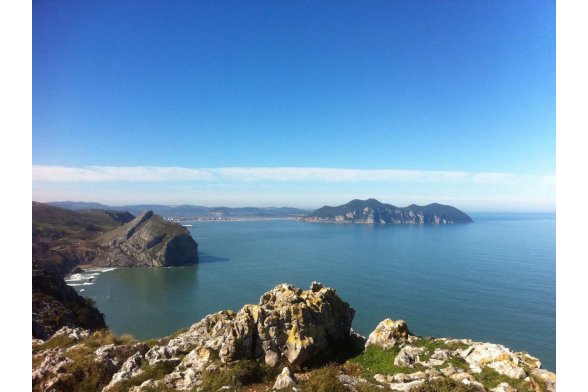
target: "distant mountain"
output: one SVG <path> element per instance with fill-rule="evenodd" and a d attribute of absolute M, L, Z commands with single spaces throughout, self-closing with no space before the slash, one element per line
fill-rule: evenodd
<path fill-rule="evenodd" d="M 265 208 L 253 207 L 234 208 L 226 207 L 208 207 L 192 205 L 166 205 L 148 204 L 117 206 L 109 206 L 97 203 L 65 201 L 66 202 L 49 202 L 47 204 L 72 210 L 101 209 L 123 211 L 127 211 L 135 215 L 139 215 L 145 211 L 150 210 L 156 214 L 166 218 L 277 218 L 300 217 L 307 215 L 309 211 L 301 209 L 288 207 L 269 207 Z"/>
<path fill-rule="evenodd" d="M 78 210 L 97 209 L 101 209 L 116 210 L 116 208 L 111 207 L 99 203 L 89 202 L 61 201 L 63 202 L 55 202 L 43 203 L 45 204 L 66 209 L 71 210 Z"/>
<path fill-rule="evenodd" d="M 324 206 L 301 219 L 310 222 L 356 223 L 379 224 L 442 224 L 465 223 L 472 222 L 472 219 L 466 214 L 454 207 L 435 203 L 424 206 L 420 206 L 413 204 L 407 207 L 401 208 L 388 204 L 382 203 L 375 199 L 361 200 L 355 199 L 346 204 L 334 207 Z"/>

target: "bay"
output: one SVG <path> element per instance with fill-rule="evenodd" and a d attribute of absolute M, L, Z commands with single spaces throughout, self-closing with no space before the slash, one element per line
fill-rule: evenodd
<path fill-rule="evenodd" d="M 556 317 L 555 288 L 555 214 L 472 214 L 475 223 L 454 225 L 355 225 L 315 224 L 289 220 L 253 221 L 193 222 L 190 231 L 199 244 L 200 263 L 192 267 L 152 269 L 118 269 L 100 274 L 91 285 L 74 287 L 82 294 L 95 300 L 109 327 L 117 334 L 129 333 L 141 339 L 165 336 L 198 321 L 208 314 L 225 309 L 239 310 L 246 303 L 257 303 L 262 293 L 285 281 L 306 289 L 314 279 L 337 289 L 337 293 L 356 310 L 352 328 L 367 336 L 383 318 L 404 319 L 413 333 L 418 335 L 462 338 L 499 343 L 518 351 L 527 351 L 541 359 L 545 368 L 556 371 L 555 344 Z"/>

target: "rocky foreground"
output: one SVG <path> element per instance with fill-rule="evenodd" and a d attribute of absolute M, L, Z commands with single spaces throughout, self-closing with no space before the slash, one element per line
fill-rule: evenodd
<path fill-rule="evenodd" d="M 239 312 L 223 311 L 208 316 L 188 329 L 166 338 L 139 343 L 130 337 L 115 337 L 106 330 L 91 332 L 85 329 L 64 327 L 47 340 L 33 340 L 33 391 L 219 391 L 263 391 L 267 390 L 302 391 L 376 391 L 385 390 L 408 391 L 555 391 L 555 374 L 543 369 L 539 360 L 526 353 L 515 352 L 499 344 L 475 342 L 467 339 L 430 338 L 413 336 L 404 321 L 387 319 L 381 322 L 367 339 L 355 333 L 351 328 L 354 310 L 337 296 L 335 290 L 314 282 L 306 292 L 289 284 L 281 284 L 262 295 L 257 305 L 245 305 Z"/>

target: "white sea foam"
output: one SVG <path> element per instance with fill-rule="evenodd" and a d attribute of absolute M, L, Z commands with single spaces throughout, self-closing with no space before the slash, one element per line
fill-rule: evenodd
<path fill-rule="evenodd" d="M 116 269 L 118 268 L 93 268 L 85 270 L 87 272 L 93 272 L 97 273 L 108 272 Z"/>
<path fill-rule="evenodd" d="M 92 285 L 95 283 L 89 282 L 85 282 L 83 283 L 67 283 L 68 286 L 83 286 Z"/>

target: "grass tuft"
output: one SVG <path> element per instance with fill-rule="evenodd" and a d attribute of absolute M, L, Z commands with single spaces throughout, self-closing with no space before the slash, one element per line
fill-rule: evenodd
<path fill-rule="evenodd" d="M 478 392 L 480 391 L 476 386 L 472 385 L 467 385 L 448 378 L 440 378 L 435 380 L 426 382 L 418 386 L 411 390 L 411 392 Z"/>
<path fill-rule="evenodd" d="M 164 376 L 174 371 L 176 363 L 167 361 L 159 362 L 152 366 L 145 361 L 140 368 L 144 371 L 142 373 L 128 380 L 123 381 L 115 385 L 110 391 L 113 392 L 127 392 L 131 387 L 140 385 L 144 382 L 151 379 L 156 380 L 165 378 Z M 168 388 L 158 389 L 158 390 L 162 391 Z"/>
<path fill-rule="evenodd" d="M 380 347 L 374 346 L 370 346 L 361 354 L 349 360 L 351 364 L 359 365 L 363 369 L 362 376 L 370 378 L 377 374 L 385 374 L 392 375 L 398 373 L 412 373 L 421 369 L 420 365 L 413 368 L 394 366 L 394 360 L 400 351 L 400 347 L 396 347 L 386 350 Z"/>
<path fill-rule="evenodd" d="M 234 363 L 227 367 L 210 372 L 203 373 L 203 380 L 201 387 L 203 391 L 216 391 L 225 386 L 240 387 L 258 383 L 264 383 L 273 381 L 277 375 L 278 370 L 256 361 L 248 360 L 241 360 Z"/>
<path fill-rule="evenodd" d="M 496 387 L 499 383 L 505 382 L 520 392 L 532 392 L 536 390 L 531 383 L 520 379 L 516 379 L 500 374 L 493 369 L 487 366 L 483 368 L 481 373 L 477 373 L 473 374 L 474 378 L 479 382 L 483 384 L 487 389 L 491 389 Z"/>
<path fill-rule="evenodd" d="M 303 389 L 304 392 L 348 392 L 348 390 L 338 378 L 339 368 L 336 364 L 328 364 L 313 371 L 308 379 L 305 383 Z"/>

